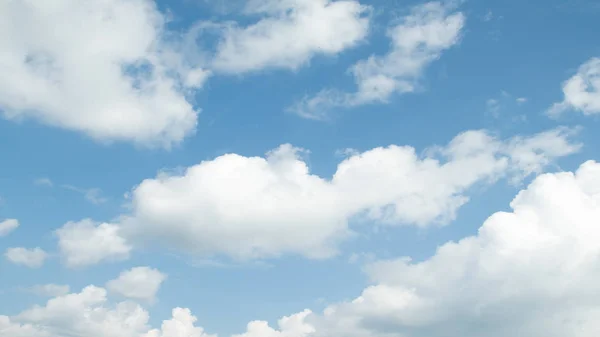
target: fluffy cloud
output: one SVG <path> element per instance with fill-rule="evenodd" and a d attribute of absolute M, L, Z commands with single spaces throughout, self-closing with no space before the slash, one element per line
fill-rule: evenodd
<path fill-rule="evenodd" d="M 69 222 L 55 232 L 58 238 L 58 246 L 66 264 L 70 267 L 81 267 L 107 260 L 120 260 L 128 258 L 132 247 L 119 234 L 120 229 L 117 225 L 106 223 L 95 223 L 88 219 L 78 222 Z"/>
<path fill-rule="evenodd" d="M 581 148 L 581 144 L 574 144 L 567 141 L 567 136 L 577 132 L 577 129 L 572 129 L 559 128 L 546 132 L 540 133 L 532 137 L 522 137 L 518 136 L 509 141 L 507 145 L 507 152 L 510 156 L 512 166 L 520 170 L 520 174 L 514 171 L 513 182 L 517 182 L 528 175 L 541 173 L 543 169 L 555 159 L 575 152 Z"/>
<path fill-rule="evenodd" d="M 254 321 L 248 324 L 248 331 L 234 337 L 320 337 L 337 336 L 360 337 L 440 337 L 444 336 L 593 337 L 600 333 L 600 325 L 597 318 L 600 313 L 600 232 L 600 163 L 590 161 L 583 164 L 575 173 L 567 172 L 544 174 L 538 177 L 510 203 L 512 211 L 495 213 L 484 222 L 476 235 L 442 245 L 431 258 L 415 263 L 408 257 L 373 263 L 365 269 L 372 282 L 355 300 L 329 305 L 321 315 L 308 310 L 280 319 L 278 329 L 271 328 L 266 321 Z M 0 337 L 70 336 L 79 337 L 113 336 L 126 337 L 208 336 L 203 330 L 193 326 L 196 320 L 187 309 L 174 309 L 172 319 L 164 322 L 161 330 L 149 330 L 147 311 L 134 303 L 122 302 L 113 306 L 108 303 L 104 288 L 89 286 L 79 293 L 52 298 L 45 306 L 36 306 L 13 317 L 0 317 Z"/>
<path fill-rule="evenodd" d="M 575 173 L 566 172 L 539 176 L 527 189 L 519 193 L 511 204 L 512 211 L 496 213 L 486 220 L 477 235 L 441 246 L 431 258 L 421 262 L 413 262 L 408 258 L 377 262 L 368 266 L 367 271 L 373 283 L 354 300 L 329 306 L 322 314 L 315 314 L 307 310 L 280 320 L 278 329 L 271 328 L 266 322 L 255 321 L 248 324 L 248 331 L 235 337 L 319 337 L 342 335 L 352 337 L 404 337 L 461 335 L 472 336 L 592 337 L 600 332 L 597 316 L 600 303 L 600 286 L 597 281 L 600 276 L 600 248 L 597 243 L 600 238 L 600 163 L 587 162 Z M 196 319 L 189 310 L 177 308 L 173 312 L 173 318 L 164 322 L 160 331 L 148 328 L 148 313 L 138 305 L 127 301 L 110 306 L 103 288 L 89 286 L 79 293 L 65 295 L 49 300 L 45 306 L 36 306 L 13 317 L 0 317 L 0 337 L 68 336 L 85 337 L 105 336 L 128 337 L 207 336 L 203 329 L 194 326 Z"/>
<path fill-rule="evenodd" d="M 392 92 L 411 92 L 415 90 L 415 81 L 421 74 L 427 65 L 441 56 L 441 52 L 455 45 L 458 41 L 465 19 L 462 13 L 454 13 L 445 5 L 438 2 L 431 2 L 415 7 L 412 11 L 400 24 L 390 29 L 388 34 L 392 41 L 392 50 L 383 57 L 373 56 L 356 64 L 352 70 L 357 82 L 359 90 L 356 96 L 357 103 L 362 103 L 374 101 L 385 101 Z"/>
<path fill-rule="evenodd" d="M 590 161 L 583 164 L 576 173 L 566 172 L 539 176 L 528 188 L 520 192 L 511 203 L 512 212 L 499 212 L 488 218 L 476 235 L 442 245 L 432 257 L 422 262 L 413 262 L 408 258 L 377 262 L 366 268 L 373 284 L 365 289 L 360 296 L 352 301 L 329 306 L 322 315 L 310 314 L 297 324 L 311 326 L 315 331 L 311 336 L 388 337 L 495 336 L 560 337 L 564 336 L 583 337 L 597 336 L 600 332 L 600 324 L 597 319 L 600 312 L 600 244 L 600 163 Z M 299 332 L 283 336 L 302 337 L 306 335 Z M 256 330 L 249 329 L 249 337 Z M 265 323 L 253 323 L 257 327 Z M 262 331 L 270 331 L 266 325 Z"/>
<path fill-rule="evenodd" d="M 182 140 L 185 136 L 194 132 L 197 120 L 197 112 L 186 98 L 187 92 L 201 85 L 208 73 L 195 67 L 182 51 L 181 38 L 165 30 L 165 18 L 151 0 L 107 1 L 83 0 L 27 1 L 1 1 L 0 6 L 0 47 L 3 51 L 0 57 L 0 110 L 5 118 L 12 120 L 31 119 L 50 125 L 80 132 L 102 141 L 129 141 L 167 147 Z"/>
<path fill-rule="evenodd" d="M 397 25 L 388 30 L 388 35 L 391 40 L 391 50 L 383 56 L 372 56 L 355 64 L 350 70 L 354 76 L 358 89 L 356 93 L 344 93 L 331 89 L 326 89 L 311 97 L 306 97 L 290 109 L 304 117 L 316 119 L 323 118 L 328 109 L 333 106 L 350 106 L 376 102 L 385 102 L 394 93 L 405 93 L 415 91 L 419 78 L 429 64 L 440 57 L 442 52 L 458 43 L 465 20 L 464 15 L 439 2 L 429 2 L 413 8 L 410 14 Z"/>
<path fill-rule="evenodd" d="M 0 337 L 108 337 L 172 337 L 176 336 L 197 337 L 217 337 L 205 333 L 202 328 L 194 326 L 196 319 L 188 309 L 177 308 L 173 309 L 173 318 L 163 322 L 161 329 L 150 329 L 148 324 L 149 318 L 148 312 L 136 303 L 130 302 L 120 302 L 112 305 L 107 297 L 107 291 L 103 288 L 92 286 L 88 286 L 78 293 L 67 294 L 50 299 L 44 306 L 37 305 L 13 317 L 0 316 Z"/>
<path fill-rule="evenodd" d="M 176 336 L 195 337 L 216 337 L 216 335 L 211 335 L 206 333 L 203 328 L 194 326 L 197 319 L 196 317 L 192 315 L 190 309 L 178 308 L 172 309 L 172 319 L 164 321 L 160 330 L 154 329 L 141 337 L 172 337 Z"/>
<path fill-rule="evenodd" d="M 574 110 L 582 112 L 585 115 L 600 114 L 600 58 L 592 58 L 581 66 L 575 75 L 563 83 L 562 91 L 563 89 L 564 98 L 562 102 L 556 103 L 548 110 L 548 114 L 552 116 L 556 116 L 568 110 Z"/>
<path fill-rule="evenodd" d="M 162 283 L 166 278 L 167 276 L 156 269 L 154 269 L 147 267 L 136 267 L 121 273 L 118 278 L 110 281 L 106 285 L 107 289 L 113 292 L 132 299 L 153 302 L 158 291 Z"/>
<path fill-rule="evenodd" d="M 15 264 L 20 265 L 26 266 L 30 268 L 37 268 L 41 267 L 44 263 L 48 255 L 45 251 L 38 247 L 31 249 L 19 247 L 15 248 L 10 248 L 5 252 L 5 256 L 7 260 Z"/>
<path fill-rule="evenodd" d="M 296 69 L 310 61 L 313 56 L 319 54 L 332 55 L 354 46 L 366 36 L 369 26 L 368 8 L 353 0 L 340 0 L 336 1 L 326 0 L 250 0 L 246 6 L 245 13 L 249 15 L 258 15 L 263 16 L 259 21 L 248 26 L 241 27 L 236 24 L 227 26 L 214 58 L 212 65 L 215 70 L 228 73 L 237 73 L 260 70 L 266 68 L 279 68 Z"/>
<path fill-rule="evenodd" d="M 7 219 L 1 222 L 0 223 L 0 237 L 2 237 L 6 236 L 15 230 L 20 226 L 19 221 L 16 219 Z"/>
<path fill-rule="evenodd" d="M 424 156 L 419 156 L 413 147 L 391 145 L 352 155 L 341 162 L 332 178 L 328 179 L 311 174 L 307 164 L 300 158 L 304 151 L 285 144 L 262 157 L 247 157 L 229 154 L 190 167 L 182 174 L 161 174 L 154 179 L 146 179 L 131 192 L 131 214 L 120 217 L 121 235 L 138 243 L 166 245 L 187 252 L 206 256 L 223 255 L 238 259 L 266 258 L 287 254 L 298 254 L 311 258 L 325 258 L 336 254 L 338 243 L 352 234 L 347 224 L 351 218 L 372 220 L 383 224 L 428 226 L 432 224 L 444 224 L 454 219 L 457 209 L 469 200 L 466 193 L 475 184 L 492 182 L 503 177 L 517 179 L 540 171 L 554 159 L 577 151 L 580 145 L 570 142 L 571 129 L 556 129 L 529 137 L 516 137 L 503 142 L 484 131 L 470 131 L 460 134 L 446 146 L 429 148 Z M 82 241 L 72 240 L 85 249 L 95 246 L 84 242 L 88 235 L 80 235 Z"/>
<path fill-rule="evenodd" d="M 0 337 L 132 337 L 217 337 L 205 332 L 203 328 L 195 326 L 197 319 L 188 308 L 176 308 L 172 310 L 172 318 L 164 321 L 159 329 L 151 329 L 148 324 L 149 314 L 145 309 L 133 302 L 121 302 L 114 304 L 108 299 L 106 289 L 90 285 L 78 293 L 73 293 L 57 296 L 51 299 L 43 306 L 37 305 L 12 317 L 0 316 Z M 311 333 L 310 327 L 301 321 L 311 312 L 307 311 L 280 320 L 279 324 L 284 332 L 283 334 L 270 328 L 261 322 L 253 322 L 248 325 L 251 332 L 238 336 L 242 337 L 295 337 L 299 333 Z"/>
<path fill-rule="evenodd" d="M 102 337 L 106 336 L 117 337 L 126 337 L 139 336 L 141 332 L 147 331 L 148 313 L 137 304 L 130 302 L 122 302 L 112 306 L 108 303 L 106 289 L 93 286 L 88 286 L 79 293 L 68 294 L 50 299 L 45 306 L 35 306 L 10 319 L 21 324 L 30 324 L 52 336 L 71 336 Z M 25 337 L 35 337 L 31 335 Z"/>
<path fill-rule="evenodd" d="M 9 317 L 0 315 L 0 337 L 51 337 L 48 333 L 40 330 L 30 324 L 21 324 L 13 322 L 11 320 Z"/>
<path fill-rule="evenodd" d="M 256 321 L 250 322 L 247 326 L 247 332 L 240 334 L 231 336 L 234 337 L 305 337 L 310 335 L 315 332 L 314 327 L 305 322 L 307 316 L 313 314 L 309 309 L 304 311 L 290 316 L 282 317 L 278 322 L 279 330 L 274 329 L 269 326 L 267 322 L 263 321 Z"/>

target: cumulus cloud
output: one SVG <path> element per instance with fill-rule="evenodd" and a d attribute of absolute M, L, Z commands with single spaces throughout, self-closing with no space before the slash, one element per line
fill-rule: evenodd
<path fill-rule="evenodd" d="M 45 251 L 38 247 L 31 249 L 20 247 L 15 248 L 8 248 L 5 253 L 6 259 L 12 263 L 25 266 L 31 268 L 38 268 L 42 266 L 48 256 Z"/>
<path fill-rule="evenodd" d="M 212 64 L 214 70 L 227 73 L 240 73 L 260 70 L 267 68 L 282 68 L 294 70 L 307 63 L 316 55 L 333 55 L 354 46 L 366 37 L 369 27 L 369 7 L 362 5 L 357 1 L 349 0 L 265 0 L 252 0 L 247 3 L 244 13 L 248 15 L 260 15 L 258 22 L 245 26 L 234 24 L 226 25 Z"/>
<path fill-rule="evenodd" d="M 42 331 L 30 324 L 21 324 L 11 321 L 10 317 L 0 315 L 0 337 L 50 337 L 50 334 L 44 331 Z"/>
<path fill-rule="evenodd" d="M 37 305 L 12 317 L 0 316 L 0 337 L 44 337 L 48 336 L 99 337 L 109 336 L 114 337 L 172 337 L 176 336 L 197 337 L 217 337 L 206 333 L 203 329 L 194 325 L 197 319 L 191 313 L 189 309 L 175 308 L 172 313 L 173 317 L 163 322 L 161 329 L 151 329 L 148 323 L 149 315 L 147 311 L 139 305 L 133 302 L 120 302 L 112 305 L 108 299 L 106 289 L 90 285 L 78 293 L 72 293 L 52 298 L 43 306 Z"/>
<path fill-rule="evenodd" d="M 232 337 L 305 337 L 310 335 L 315 332 L 314 327 L 305 322 L 307 316 L 313 313 L 309 310 L 305 310 L 305 311 L 292 315 L 281 318 L 278 322 L 279 329 L 277 330 L 270 327 L 266 321 L 256 321 L 250 322 L 247 326 L 247 330 L 245 333 L 233 335 Z"/>
<path fill-rule="evenodd" d="M 55 232 L 58 238 L 58 247 L 66 265 L 70 267 L 82 267 L 107 260 L 122 260 L 128 258 L 131 250 L 131 247 L 124 238 L 119 235 L 120 229 L 117 225 L 106 223 L 96 223 L 88 219 L 77 222 L 69 222 Z"/>
<path fill-rule="evenodd" d="M 439 247 L 433 256 L 417 263 L 408 257 L 370 263 L 365 269 L 371 283 L 353 300 L 329 305 L 321 314 L 307 310 L 280 319 L 277 329 L 262 321 L 249 322 L 246 332 L 234 337 L 320 337 L 337 336 L 360 337 L 441 337 L 445 336 L 596 337 L 600 331 L 597 317 L 600 313 L 600 232 L 600 163 L 590 161 L 581 165 L 576 172 L 564 172 L 540 175 L 510 203 L 511 211 L 494 213 L 483 223 L 477 234 Z M 165 321 L 160 331 L 148 328 L 148 312 L 133 302 L 121 302 L 113 306 L 108 303 L 104 288 L 89 286 L 79 293 L 65 295 L 49 300 L 45 306 L 35 306 L 13 317 L 0 317 L 0 337 L 29 337 L 65 335 L 77 337 L 124 336 L 164 337 L 177 335 L 190 336 L 206 336 L 204 330 L 194 326 L 196 319 L 189 310 L 177 308 L 173 312 L 173 319 Z"/>
<path fill-rule="evenodd" d="M 197 318 L 191 314 L 190 310 L 186 308 L 176 308 L 172 310 L 172 319 L 164 321 L 160 329 L 153 329 L 141 337 L 170 337 L 175 336 L 198 337 L 216 337 L 216 335 L 207 334 L 203 328 L 194 325 L 197 320 Z"/>
<path fill-rule="evenodd" d="M 569 110 L 579 111 L 585 115 L 589 115 L 600 114 L 600 58 L 593 58 L 588 61 L 579 67 L 578 72 L 569 79 L 563 83 L 562 89 L 564 97 L 563 101 L 555 104 L 548 110 L 548 114 L 555 117 Z"/>
<path fill-rule="evenodd" d="M 16 219 L 7 219 L 0 222 L 0 237 L 3 237 L 8 235 L 18 228 L 20 225 L 18 220 Z"/>
<path fill-rule="evenodd" d="M 158 291 L 161 285 L 167 276 L 159 271 L 159 270 L 147 267 L 135 267 L 120 274 L 118 278 L 110 281 L 105 285 L 107 289 L 113 292 L 132 299 L 153 302 Z"/>
<path fill-rule="evenodd" d="M 108 303 L 106 289 L 93 286 L 88 286 L 78 293 L 73 293 L 51 299 L 43 306 L 35 306 L 9 319 L 20 324 L 30 324 L 49 335 L 54 336 L 80 336 L 92 337 L 117 336 L 121 337 L 139 336 L 141 332 L 147 331 L 148 313 L 137 304 L 130 302 L 121 302 L 113 306 Z M 26 335 L 23 337 L 35 337 Z"/>
<path fill-rule="evenodd" d="M 46 124 L 83 133 L 100 141 L 131 141 L 139 144 L 169 147 L 195 131 L 198 111 L 187 98 L 189 92 L 201 86 L 208 73 L 194 64 L 184 51 L 183 38 L 167 30 L 165 17 L 151 0 L 108 1 L 80 0 L 43 1 L 27 0 L 23 1 L 3 1 L 0 5 L 0 49 L 4 50 L 0 58 L 0 110 L 3 117 L 10 120 L 30 119 Z"/>
<path fill-rule="evenodd" d="M 430 2 L 413 7 L 409 15 L 403 18 L 400 23 L 390 28 L 387 34 L 391 41 L 390 51 L 384 55 L 372 55 L 368 59 L 360 61 L 350 68 L 357 86 L 357 91 L 353 93 L 347 93 L 332 89 L 325 89 L 313 96 L 307 96 L 289 109 L 305 118 L 320 119 L 324 118 L 331 107 L 340 106 L 353 106 L 376 102 L 386 102 L 392 94 L 413 92 L 417 89 L 418 81 L 428 65 L 439 58 L 443 52 L 458 43 L 465 21 L 464 15 L 460 12 L 456 12 L 446 4 L 439 2 Z"/>
<path fill-rule="evenodd" d="M 371 264 L 366 269 L 372 283 L 354 300 L 329 306 L 322 314 L 310 314 L 298 323 L 316 331 L 308 336 L 390 337 L 495 336 L 560 337 L 590 337 L 599 335 L 600 327 L 597 318 L 600 313 L 600 286 L 597 281 L 600 275 L 600 163 L 591 161 L 583 164 L 575 173 L 565 172 L 540 175 L 510 203 L 512 211 L 496 213 L 486 220 L 476 235 L 442 245 L 432 257 L 421 262 L 414 262 L 408 257 Z M 300 332 L 295 334 L 281 334 L 287 336 L 302 337 L 307 336 Z M 264 325 L 263 331 L 271 331 L 264 321 L 253 326 Z"/>
<path fill-rule="evenodd" d="M 490 183 L 504 177 L 516 181 L 532 173 L 538 173 L 555 159 L 578 151 L 580 146 L 570 140 L 573 130 L 555 129 L 528 137 L 517 137 L 502 141 L 484 131 L 467 131 L 454 138 L 448 145 L 432 147 L 419 156 L 413 147 L 392 145 L 354 154 L 340 162 L 333 177 L 327 178 L 312 174 L 302 156 L 307 153 L 286 143 L 263 157 L 246 157 L 235 154 L 229 154 L 189 167 L 181 174 L 163 173 L 153 179 L 143 180 L 131 193 L 131 213 L 120 217 L 121 234 L 134 244 L 161 245 L 203 256 L 221 255 L 242 260 L 275 257 L 285 254 L 298 254 L 310 258 L 326 258 L 336 254 L 338 243 L 352 235 L 348 225 L 350 219 L 369 220 L 389 226 L 408 225 L 425 226 L 446 224 L 455 218 L 457 210 L 468 201 L 467 191 L 474 185 Z M 81 244 L 86 250 L 95 245 Z"/>

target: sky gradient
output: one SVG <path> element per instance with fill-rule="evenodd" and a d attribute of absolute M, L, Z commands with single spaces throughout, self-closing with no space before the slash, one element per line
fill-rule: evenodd
<path fill-rule="evenodd" d="M 449 337 L 597 337 L 600 333 L 600 169 L 598 124 L 600 113 L 600 45 L 594 42 L 600 29 L 600 6 L 593 0 L 516 1 L 250 0 L 215 1 L 199 0 L 0 0 L 0 337 Z"/>

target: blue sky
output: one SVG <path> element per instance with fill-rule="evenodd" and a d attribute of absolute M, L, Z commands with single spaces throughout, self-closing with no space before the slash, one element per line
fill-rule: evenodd
<path fill-rule="evenodd" d="M 281 1 L 123 0 L 90 1 L 56 0 L 46 2 L 0 1 L 0 44 L 6 55 L 0 57 L 0 154 L 0 337 L 33 336 L 197 337 L 212 334 L 249 337 L 368 336 L 443 336 L 443 330 L 470 336 L 575 336 L 595 336 L 600 327 L 594 318 L 600 301 L 595 283 L 600 269 L 600 228 L 600 165 L 595 163 L 600 138 L 595 131 L 600 109 L 600 46 L 594 43 L 599 27 L 600 7 L 593 1 L 458 1 L 454 2 L 322 0 Z M 514 289 L 495 296 L 489 288 Z M 281 317 L 291 315 L 291 322 L 276 325 Z M 532 302 L 548 307 L 543 316 Z M 71 318 L 89 310 L 93 317 Z M 177 307 L 190 308 L 188 312 L 170 313 Z M 246 325 L 256 320 L 270 325 Z"/>

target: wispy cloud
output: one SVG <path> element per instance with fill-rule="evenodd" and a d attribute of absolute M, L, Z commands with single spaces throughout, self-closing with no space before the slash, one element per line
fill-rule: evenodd
<path fill-rule="evenodd" d="M 61 185 L 61 187 L 78 193 L 82 194 L 86 200 L 93 204 L 102 204 L 108 201 L 108 199 L 102 196 L 102 191 L 98 188 L 88 188 L 90 189 L 81 188 L 71 185 Z"/>
<path fill-rule="evenodd" d="M 39 178 L 35 180 L 34 181 L 34 185 L 39 186 L 51 187 L 54 185 L 52 181 L 48 178 Z"/>
<path fill-rule="evenodd" d="M 45 177 L 34 180 L 34 185 L 42 187 L 54 187 L 56 186 L 60 188 L 81 194 L 87 201 L 93 204 L 97 205 L 102 204 L 108 201 L 108 198 L 102 196 L 102 191 L 98 188 L 83 188 L 68 184 L 55 184 L 50 178 Z"/>
<path fill-rule="evenodd" d="M 520 104 L 523 104 L 527 102 L 528 100 L 528 99 L 524 97 L 520 97 L 516 99 L 516 102 Z"/>
<path fill-rule="evenodd" d="M 485 104 L 486 106 L 486 113 L 494 118 L 500 118 L 502 114 L 508 110 L 514 110 L 518 106 L 525 104 L 529 99 L 525 97 L 515 97 L 509 92 L 503 89 L 498 96 L 488 99 Z M 518 120 L 524 120 L 524 115 L 519 115 L 517 119 L 513 116 L 513 120 L 517 121 Z"/>
<path fill-rule="evenodd" d="M 486 108 L 487 112 L 495 118 L 499 118 L 500 103 L 498 99 L 488 99 L 486 102 Z"/>
<path fill-rule="evenodd" d="M 483 17 L 483 21 L 487 22 L 491 21 L 494 17 L 494 13 L 490 10 L 488 10 L 488 11 Z"/>
<path fill-rule="evenodd" d="M 358 62 L 349 68 L 349 72 L 353 75 L 357 88 L 355 92 L 348 93 L 336 89 L 326 88 L 313 95 L 309 95 L 292 105 L 288 110 L 304 118 L 322 120 L 327 119 L 329 109 L 336 107 L 349 107 L 374 103 L 387 103 L 392 95 L 413 92 L 417 91 L 419 80 L 428 65 L 440 58 L 444 51 L 459 43 L 466 19 L 463 13 L 455 11 L 455 7 L 439 2 L 429 2 L 412 8 L 411 13 L 403 18 L 400 23 L 389 28 L 387 34 L 391 42 L 390 50 L 385 55 L 372 55 Z"/>
<path fill-rule="evenodd" d="M 551 117 L 557 117 L 567 111 L 577 111 L 587 115 L 600 114 L 600 58 L 593 58 L 580 66 L 577 73 L 563 83 L 562 89 L 564 97 L 562 101 L 554 104 L 548 109 L 547 114 Z"/>

